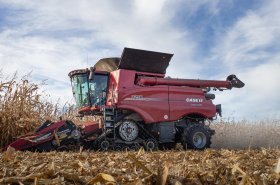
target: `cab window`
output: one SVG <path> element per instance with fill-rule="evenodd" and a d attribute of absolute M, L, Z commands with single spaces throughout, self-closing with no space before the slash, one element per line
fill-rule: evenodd
<path fill-rule="evenodd" d="M 89 81 L 89 88 L 91 103 L 93 105 L 99 105 L 104 103 L 102 101 L 101 103 L 102 97 L 102 92 L 103 92 L 107 93 L 108 77 L 108 75 L 104 74 L 95 74 L 94 77 L 94 79 Z"/>
<path fill-rule="evenodd" d="M 72 89 L 76 102 L 77 107 L 80 107 L 89 106 L 88 93 L 89 88 L 88 85 L 88 75 L 86 74 L 80 74 L 82 75 L 77 75 L 73 76 L 72 81 Z"/>

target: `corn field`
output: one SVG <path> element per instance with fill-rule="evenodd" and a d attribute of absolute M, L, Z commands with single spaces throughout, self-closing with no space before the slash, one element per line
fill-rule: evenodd
<path fill-rule="evenodd" d="M 231 149 L 249 149 L 272 148 L 280 148 L 280 120 L 274 119 L 267 119 L 265 120 L 256 121 L 252 122 L 244 120 L 242 121 L 231 121 L 229 120 L 225 121 L 221 120 L 221 121 L 215 122 L 210 126 L 215 129 L 216 133 L 213 137 L 211 147 L 218 149 L 226 148 Z"/>
<path fill-rule="evenodd" d="M 180 146 L 175 150 L 146 152 L 142 149 L 135 152 L 109 152 L 85 151 L 80 147 L 80 151 L 39 153 L 14 151 L 13 147 L 0 154 L 0 184 L 131 184 L 141 185 L 146 184 L 172 184 L 176 185 L 187 184 L 234 184 L 247 185 L 270 184 L 280 184 L 280 120 L 269 119 L 255 122 L 223 120 L 213 122 L 211 127 L 217 131 L 212 140 L 212 149 L 201 151 L 181 151 Z M 18 137 L 32 131 L 45 120 L 49 119 L 54 121 L 60 118 L 73 120 L 76 124 L 81 120 L 74 117 L 76 112 L 73 105 L 65 104 L 64 106 L 48 101 L 46 94 L 41 89 L 43 85 L 29 81 L 27 76 L 19 79 L 16 75 L 9 79 L 0 78 L 0 149 L 13 141 Z"/>

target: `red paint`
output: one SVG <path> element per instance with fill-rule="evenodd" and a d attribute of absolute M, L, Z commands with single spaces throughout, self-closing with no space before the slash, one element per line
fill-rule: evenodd
<path fill-rule="evenodd" d="M 98 129 L 99 129 L 99 124 L 97 122 L 93 121 L 94 122 L 89 122 L 83 123 L 80 127 L 82 128 L 82 132 L 84 135 L 88 135 L 92 133 Z"/>
<path fill-rule="evenodd" d="M 32 133 L 21 137 L 16 140 L 6 147 L 0 150 L 0 151 L 4 151 L 6 150 L 8 146 L 15 148 L 17 150 L 24 150 L 34 148 L 42 144 L 52 142 L 52 140 L 55 140 L 55 135 L 61 127 L 65 126 L 66 122 L 67 121 L 58 121 L 60 122 L 56 122 L 49 126 L 36 133 Z M 99 129 L 99 125 L 97 122 L 93 121 L 91 122 L 84 123 L 78 127 L 80 127 L 79 131 L 80 130 L 84 136 L 88 136 L 98 131 Z M 51 135 L 47 138 L 40 141 L 36 140 L 37 138 L 45 135 L 49 133 L 51 133 Z"/>
<path fill-rule="evenodd" d="M 230 89 L 232 87 L 230 82 L 228 81 L 207 80 L 203 80 L 187 79 L 171 79 L 167 78 L 149 77 L 140 77 L 138 80 L 138 84 L 141 85 L 165 85 L 180 86 L 199 87 L 203 88 L 204 87 L 213 87 L 220 88 L 222 87 Z"/>
<path fill-rule="evenodd" d="M 28 148 L 32 148 L 34 146 L 40 145 L 40 144 L 48 142 L 54 139 L 55 136 L 54 135 L 58 130 L 59 128 L 65 124 L 65 121 L 62 121 L 54 123 L 53 124 L 46 128 L 41 130 L 42 131 L 33 134 L 29 134 L 19 138 L 15 141 L 9 145 L 17 150 L 24 150 Z M 39 142 L 35 142 L 34 139 L 39 136 L 42 135 L 49 133 L 50 132 L 52 132 L 52 135 L 48 138 Z"/>
<path fill-rule="evenodd" d="M 216 108 L 211 100 L 206 100 L 202 88 L 196 88 L 187 86 L 187 83 L 193 85 L 198 85 L 202 87 L 222 87 L 229 88 L 230 83 L 228 81 L 196 80 L 167 79 L 162 75 L 147 73 L 143 73 L 131 70 L 120 69 L 110 73 L 109 90 L 107 101 L 107 105 L 112 105 L 112 101 L 113 101 L 118 109 L 127 109 L 138 113 L 144 119 L 145 123 L 151 123 L 177 120 L 188 114 L 197 114 L 205 117 L 211 119 L 216 115 Z M 195 98 L 204 100 L 200 103 L 194 103 L 185 101 L 188 98 Z M 112 92 L 114 92 L 114 101 L 112 98 Z M 112 90 L 114 86 L 114 91 Z"/>

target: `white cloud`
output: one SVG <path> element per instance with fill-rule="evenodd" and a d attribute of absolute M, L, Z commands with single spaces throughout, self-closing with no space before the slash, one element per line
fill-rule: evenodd
<path fill-rule="evenodd" d="M 59 3 L 56 1 L 6 1 L 9 7 L 17 10 L 20 9 L 19 14 L 11 14 L 6 21 L 19 24 L 16 26 L 8 26 L 4 31 L 0 33 L 0 59 L 1 65 L 6 73 L 10 73 L 17 69 L 20 75 L 33 70 L 33 76 L 39 78 L 46 77 L 66 85 L 68 81 L 67 75 L 69 71 L 77 68 L 86 67 L 86 64 L 92 65 L 100 58 L 114 56 L 120 56 L 123 46 L 168 52 L 179 53 L 174 59 L 179 63 L 184 63 L 190 66 L 196 66 L 192 61 L 192 51 L 195 44 L 192 40 L 187 31 L 183 31 L 172 26 L 170 21 L 173 16 L 172 10 L 168 13 L 165 1 L 158 0 L 152 2 L 136 1 L 132 1 L 128 3 L 108 1 L 62 1 Z M 77 35 L 66 36 L 71 31 L 77 32 Z M 49 84 L 50 91 L 55 92 L 53 84 Z M 171 74 L 179 71 L 171 67 Z M 57 99 L 59 93 L 51 94 Z M 69 86 L 68 91 L 67 96 L 72 92 Z M 83 31 L 87 33 L 84 35 L 79 35 Z M 70 97 L 61 95 L 65 99 Z M 88 56 L 89 62 L 85 62 Z"/>
<path fill-rule="evenodd" d="M 226 111 L 226 116 L 231 115 L 243 118 L 247 118 L 280 117 L 280 108 L 277 102 L 280 102 L 280 98 L 279 94 L 280 88 L 278 84 L 280 79 L 280 51 L 279 53 L 280 45 L 278 41 L 280 37 L 280 11 L 279 13 L 280 4 L 276 1 L 272 1 L 256 11 L 250 11 L 243 17 L 236 22 L 232 27 L 228 28 L 227 33 L 219 38 L 219 42 L 213 50 L 214 55 L 213 59 L 216 60 L 221 61 L 225 69 L 224 72 L 235 73 L 246 83 L 245 87 L 237 92 L 229 95 L 227 94 L 222 94 L 215 100 L 223 103 Z"/>
<path fill-rule="evenodd" d="M 260 63 L 263 63 L 268 57 L 272 57 L 275 55 L 269 50 L 275 47 L 279 47 L 280 44 L 276 41 L 280 39 L 280 12 L 277 10 L 280 8 L 280 4 L 274 2 L 265 6 L 258 10 L 253 11 L 253 10 L 247 12 L 247 14 L 236 22 L 233 26 L 227 29 L 226 36 L 222 35 L 219 38 L 218 43 L 214 49 L 214 55 L 215 59 L 221 61 L 230 69 L 238 68 L 239 70 L 244 63 L 245 65 L 256 61 L 264 61 Z M 271 4 L 276 4 L 272 7 Z"/>
<path fill-rule="evenodd" d="M 279 94 L 280 88 L 278 84 L 280 79 L 280 63 L 278 62 L 280 58 L 275 58 L 274 60 L 268 63 L 260 65 L 254 68 L 251 68 L 243 73 L 240 73 L 238 77 L 246 83 L 245 87 L 241 89 L 232 89 L 231 92 L 225 91 L 217 94 L 216 98 L 215 103 L 221 103 L 226 117 L 231 116 L 240 119 L 259 119 L 264 117 L 267 118 L 279 118 L 280 114 L 280 110 L 279 106 L 280 98 Z"/>

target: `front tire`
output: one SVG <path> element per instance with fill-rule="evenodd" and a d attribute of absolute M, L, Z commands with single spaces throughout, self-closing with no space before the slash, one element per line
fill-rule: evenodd
<path fill-rule="evenodd" d="M 202 150 L 206 148 L 210 148 L 211 142 L 211 135 L 209 132 L 210 128 L 207 127 L 203 125 L 197 124 L 193 124 L 184 130 L 182 137 L 182 143 L 183 147 L 186 151 L 187 148 L 198 150 Z"/>

